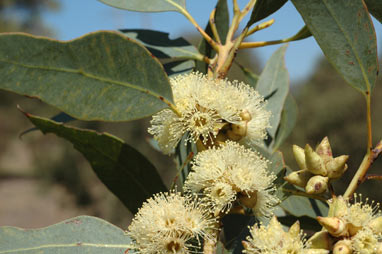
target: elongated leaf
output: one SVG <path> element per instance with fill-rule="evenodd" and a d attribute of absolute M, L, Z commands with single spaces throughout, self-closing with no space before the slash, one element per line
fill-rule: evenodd
<path fill-rule="evenodd" d="M 365 0 L 365 2 L 368 8 L 370 13 L 380 22 L 382 23 L 382 1 L 378 0 Z"/>
<path fill-rule="evenodd" d="M 174 11 L 181 12 L 181 9 L 186 9 L 186 4 L 185 0 L 143 0 L 145 1 L 139 0 L 99 0 L 99 1 L 111 6 L 118 8 L 132 11 L 147 12 L 157 12 Z"/>
<path fill-rule="evenodd" d="M 307 216 L 312 218 L 316 218 L 318 216 L 327 216 L 328 212 L 328 206 L 323 203 L 323 202 L 299 196 L 291 196 L 282 202 L 280 206 L 288 213 L 295 216 L 299 217 L 303 216 Z"/>
<path fill-rule="evenodd" d="M 260 94 L 267 98 L 268 103 L 266 107 L 268 111 L 272 111 L 272 115 L 270 120 L 271 128 L 268 129 L 268 133 L 271 138 L 274 139 L 280 120 L 283 107 L 287 96 L 289 91 L 289 76 L 285 66 L 284 58 L 287 46 L 288 45 L 284 45 L 277 50 L 271 57 L 268 61 L 265 67 L 258 80 L 256 88 Z"/>
<path fill-rule="evenodd" d="M 195 66 L 195 60 L 202 61 L 203 57 L 194 46 L 181 37 L 174 39 L 170 39 L 168 33 L 158 31 L 142 29 L 125 29 L 121 30 L 125 35 L 140 42 L 156 57 L 160 59 L 163 59 L 164 67 L 168 75 L 183 73 L 192 71 Z"/>
<path fill-rule="evenodd" d="M 167 190 L 155 168 L 145 157 L 133 148 L 116 137 L 106 133 L 98 133 L 94 131 L 67 126 L 49 119 L 35 116 L 28 113 L 24 113 L 34 125 L 44 133 L 53 133 L 71 142 L 78 151 L 81 152 L 90 163 L 93 169 L 102 182 L 118 197 L 131 212 L 135 213 L 144 201 L 155 193 Z"/>
<path fill-rule="evenodd" d="M 312 36 L 312 35 L 307 26 L 306 25 L 300 29 L 295 35 L 290 38 L 290 41 L 295 41 L 304 39 L 309 37 Z"/>
<path fill-rule="evenodd" d="M 17 33 L 0 35 L 0 88 L 9 91 L 38 98 L 47 103 L 56 107 L 75 118 L 85 120 L 123 121 L 137 119 L 151 115 L 167 106 L 163 101 L 171 102 L 172 96 L 169 81 L 160 63 L 152 57 L 147 50 L 134 41 L 118 33 L 112 32 L 95 32 L 70 42 L 61 42 L 46 38 Z"/>
<path fill-rule="evenodd" d="M 42 254 L 66 254 L 81 253 L 104 254 L 114 254 L 133 253 L 134 251 L 130 249 L 132 245 L 132 240 L 125 234 L 123 230 L 105 221 L 95 217 L 85 216 L 79 216 L 45 228 L 37 229 L 24 229 L 12 227 L 0 227 L 0 254 L 33 254 L 37 253 Z"/>
<path fill-rule="evenodd" d="M 228 31 L 229 27 L 229 13 L 228 9 L 227 0 L 218 0 L 216 7 L 215 18 L 215 22 L 219 36 L 224 45 Z M 200 53 L 205 56 L 212 58 L 216 53 L 208 43 L 205 39 L 202 39 L 198 47 Z M 203 73 L 207 73 L 208 64 L 198 61 L 196 64 L 196 70 Z M 209 34 L 213 38 L 212 31 L 209 22 L 205 30 L 207 34 Z"/>
<path fill-rule="evenodd" d="M 344 0 L 315 0 L 311 1 L 301 0 L 291 0 L 303 18 L 306 24 L 320 46 L 325 55 L 328 59 L 349 84 L 362 92 L 370 92 L 375 84 L 378 69 L 377 50 L 376 37 L 373 25 L 365 5 L 362 0 L 354 0 L 350 1 Z"/>
<path fill-rule="evenodd" d="M 276 133 L 276 137 L 272 148 L 275 150 L 279 148 L 292 131 L 296 123 L 298 110 L 297 105 L 292 95 L 289 93 L 284 104 L 281 116 L 279 127 Z"/>
<path fill-rule="evenodd" d="M 255 23 L 256 22 L 267 17 L 275 12 L 281 8 L 287 1 L 288 0 L 257 0 L 252 12 L 251 15 L 250 19 L 247 24 L 248 27 Z"/>

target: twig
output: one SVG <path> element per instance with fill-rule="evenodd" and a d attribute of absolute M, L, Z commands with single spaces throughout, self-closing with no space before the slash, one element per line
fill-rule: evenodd
<path fill-rule="evenodd" d="M 217 29 L 215 21 L 216 8 L 214 8 L 210 15 L 209 20 L 210 25 L 211 29 L 212 32 L 215 39 L 218 44 L 221 44 L 221 40 L 218 32 Z"/>
<path fill-rule="evenodd" d="M 173 189 L 175 186 L 180 174 L 188 163 L 190 162 L 194 154 L 193 152 L 190 152 L 187 157 L 185 161 L 184 161 L 182 165 L 177 172 L 176 176 L 174 178 L 170 189 Z"/>
<path fill-rule="evenodd" d="M 265 22 L 258 25 L 251 29 L 246 33 L 246 37 L 247 37 L 252 34 L 256 32 L 264 29 L 270 26 L 274 23 L 275 20 L 273 19 L 270 20 Z"/>

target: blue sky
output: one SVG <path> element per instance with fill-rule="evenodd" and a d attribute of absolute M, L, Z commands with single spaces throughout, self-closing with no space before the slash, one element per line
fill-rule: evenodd
<path fill-rule="evenodd" d="M 170 33 L 170 38 L 175 38 L 188 33 L 193 33 L 195 29 L 184 16 L 175 12 L 153 13 L 143 13 L 126 11 L 110 7 L 96 0 L 61 0 L 61 9 L 57 12 L 48 12 L 43 15 L 44 21 L 52 28 L 56 31 L 55 39 L 67 40 L 76 38 L 90 32 L 100 30 L 115 30 L 123 28 L 143 28 L 163 31 Z M 312 37 L 304 40 L 290 43 L 286 55 L 286 63 L 292 83 L 307 78 L 311 73 L 315 66 L 317 58 L 322 55 L 320 48 Z M 303 25 L 303 20 L 289 0 L 278 12 L 265 20 L 274 18 L 275 22 L 271 27 L 257 33 L 248 39 L 258 41 L 279 39 L 288 37 L 295 34 Z M 204 27 L 211 11 L 216 3 L 216 0 L 188 0 L 187 5 L 188 10 L 196 20 L 200 26 Z M 255 51 L 260 61 L 262 66 L 271 55 L 280 45 L 270 46 L 255 49 L 245 49 Z M 382 41 L 382 25 L 374 20 L 378 40 Z M 239 0 L 240 5 L 244 5 L 247 1 Z M 379 41 L 379 46 L 382 45 Z"/>

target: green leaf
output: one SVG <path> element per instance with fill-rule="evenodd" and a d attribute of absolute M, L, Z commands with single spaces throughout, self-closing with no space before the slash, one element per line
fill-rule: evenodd
<path fill-rule="evenodd" d="M 160 12 L 173 11 L 182 12 L 182 9 L 186 8 L 186 0 L 143 0 L 145 1 L 139 0 L 99 0 L 99 1 L 116 8 L 124 9 L 132 11 L 147 12 Z"/>
<path fill-rule="evenodd" d="M 42 254 L 64 254 L 81 253 L 104 254 L 121 254 L 134 251 L 129 250 L 132 246 L 132 240 L 125 234 L 123 230 L 105 221 L 98 218 L 87 216 L 79 216 L 45 228 L 37 229 L 24 229 L 13 227 L 0 227 L 0 254 L 33 254 L 37 253 Z"/>
<path fill-rule="evenodd" d="M 170 39 L 168 33 L 158 31 L 142 29 L 125 29 L 121 30 L 125 35 L 140 42 L 156 57 L 163 60 L 164 67 L 168 75 L 178 74 L 192 71 L 195 66 L 195 60 L 202 61 L 203 57 L 194 46 L 181 37 L 174 39 Z"/>
<path fill-rule="evenodd" d="M 240 68 L 243 72 L 243 75 L 244 73 L 246 79 L 246 83 L 252 87 L 252 88 L 256 89 L 257 84 L 259 77 L 260 76 L 256 74 L 251 71 L 250 69 L 243 66 L 239 64 L 238 64 Z"/>
<path fill-rule="evenodd" d="M 281 8 L 287 1 L 288 0 L 257 0 L 252 12 L 251 15 L 250 19 L 247 24 L 247 27 L 249 27 L 256 22 L 265 18 L 272 14 Z"/>
<path fill-rule="evenodd" d="M 297 105 L 293 97 L 289 92 L 288 95 L 284 104 L 283 109 L 281 115 L 280 123 L 278 129 L 276 133 L 276 137 L 272 147 L 276 151 L 282 144 L 292 131 L 296 123 L 298 110 Z"/>
<path fill-rule="evenodd" d="M 123 203 L 131 212 L 135 213 L 145 200 L 152 196 L 155 193 L 167 190 L 155 168 L 146 158 L 132 147 L 128 145 L 118 138 L 107 133 L 98 133 L 94 131 L 67 126 L 52 120 L 32 115 L 28 113 L 24 113 L 35 126 L 41 130 L 44 134 L 53 133 L 71 142 L 78 151 L 82 153 L 89 162 L 97 175 L 100 179 Z"/>
<path fill-rule="evenodd" d="M 288 213 L 297 217 L 306 216 L 310 217 L 315 218 L 318 216 L 327 216 L 328 212 L 328 206 L 321 201 L 311 199 L 304 197 L 299 196 L 291 195 L 280 204 L 281 207 Z"/>
<path fill-rule="evenodd" d="M 295 41 L 304 39 L 309 37 L 313 35 L 311 33 L 310 31 L 306 25 L 300 29 L 295 35 L 288 39 L 288 41 Z"/>
<path fill-rule="evenodd" d="M 371 92 L 376 80 L 378 69 L 377 48 L 375 31 L 369 14 L 362 0 L 338 0 L 334 1 L 330 0 L 313 1 L 299 0 L 291 0 L 299 12 L 327 58 L 348 83 L 362 92 Z"/>
<path fill-rule="evenodd" d="M 227 2 L 227 0 L 219 0 L 216 5 L 215 20 L 216 27 L 220 38 L 224 45 L 228 31 L 229 27 L 229 12 Z M 208 43 L 205 39 L 202 39 L 198 47 L 199 52 L 203 55 L 209 57 L 207 58 L 212 58 L 216 53 Z M 195 70 L 203 73 L 207 73 L 208 63 L 198 61 L 196 64 Z M 212 31 L 209 22 L 205 30 L 207 34 L 209 34 L 213 38 Z"/>
<path fill-rule="evenodd" d="M 378 0 L 364 0 L 370 13 L 380 22 L 382 23 L 382 1 Z"/>
<path fill-rule="evenodd" d="M 258 80 L 256 88 L 260 94 L 266 98 L 268 102 L 267 101 L 266 109 L 272 113 L 271 119 L 270 120 L 271 128 L 268 129 L 268 133 L 272 141 L 275 137 L 275 136 L 281 117 L 282 110 L 287 96 L 289 91 L 289 76 L 287 70 L 285 67 L 284 56 L 288 45 L 284 45 L 277 50 L 271 57 L 268 61 L 265 67 Z"/>
<path fill-rule="evenodd" d="M 143 47 L 136 42 L 116 32 L 96 32 L 72 41 L 61 42 L 46 38 L 17 33 L 0 35 L 0 88 L 20 94 L 35 97 L 57 108 L 75 118 L 82 120 L 126 121 L 146 117 L 168 106 L 163 101 L 169 103 L 173 100 L 169 81 L 160 63 Z"/>

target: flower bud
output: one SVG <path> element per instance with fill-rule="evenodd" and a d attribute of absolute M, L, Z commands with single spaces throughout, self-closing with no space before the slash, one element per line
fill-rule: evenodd
<path fill-rule="evenodd" d="M 241 112 L 240 115 L 242 121 L 246 121 L 247 122 L 251 120 L 252 118 L 250 113 L 246 110 L 245 110 Z"/>
<path fill-rule="evenodd" d="M 348 155 L 341 155 L 327 162 L 326 167 L 328 173 L 328 177 L 331 178 L 338 178 L 342 176 L 343 174 L 347 169 L 347 165 L 346 163 L 349 157 Z"/>
<path fill-rule="evenodd" d="M 307 183 L 305 189 L 306 193 L 311 194 L 320 194 L 326 191 L 328 187 L 328 182 L 329 178 L 318 175 L 311 177 Z"/>
<path fill-rule="evenodd" d="M 318 215 L 317 220 L 332 236 L 337 237 L 341 236 L 345 236 L 348 234 L 347 227 L 346 223 L 342 220 L 336 217 L 322 217 L 319 216 Z"/>
<path fill-rule="evenodd" d="M 293 153 L 297 163 L 300 169 L 306 169 L 305 158 L 305 153 L 304 149 L 296 145 L 293 145 Z"/>
<path fill-rule="evenodd" d="M 332 150 L 329 142 L 328 137 L 324 137 L 320 144 L 316 147 L 316 153 L 320 155 L 324 160 L 325 162 L 331 159 L 332 157 Z"/>
<path fill-rule="evenodd" d="M 328 216 L 331 217 L 342 217 L 346 215 L 348 211 L 348 208 L 346 199 L 343 198 L 343 196 L 336 196 L 338 197 L 334 197 L 329 204 L 329 209 Z"/>
<path fill-rule="evenodd" d="M 298 238 L 300 234 L 300 225 L 299 221 L 297 221 L 289 228 L 289 232 L 288 230 L 290 236 L 293 238 Z"/>
<path fill-rule="evenodd" d="M 309 180 L 313 175 L 307 170 L 301 170 L 293 172 L 287 176 L 284 177 L 284 180 L 294 185 L 304 188 Z"/>
<path fill-rule="evenodd" d="M 305 147 L 305 161 L 307 169 L 312 173 L 316 175 L 320 175 L 325 176 L 327 175 L 327 171 L 323 162 L 322 158 L 315 152 L 313 150 L 308 143 Z"/>
<path fill-rule="evenodd" d="M 350 254 L 354 251 L 352 251 L 351 240 L 339 240 L 334 246 L 333 250 L 333 254 Z"/>
<path fill-rule="evenodd" d="M 308 242 L 310 243 L 310 248 L 317 249 L 322 249 L 331 250 L 333 245 L 333 240 L 328 232 L 329 231 L 319 231 L 309 238 Z"/>
<path fill-rule="evenodd" d="M 381 234 L 382 232 L 382 216 L 380 216 L 372 220 L 368 223 L 368 227 L 370 227 L 375 234 Z"/>

